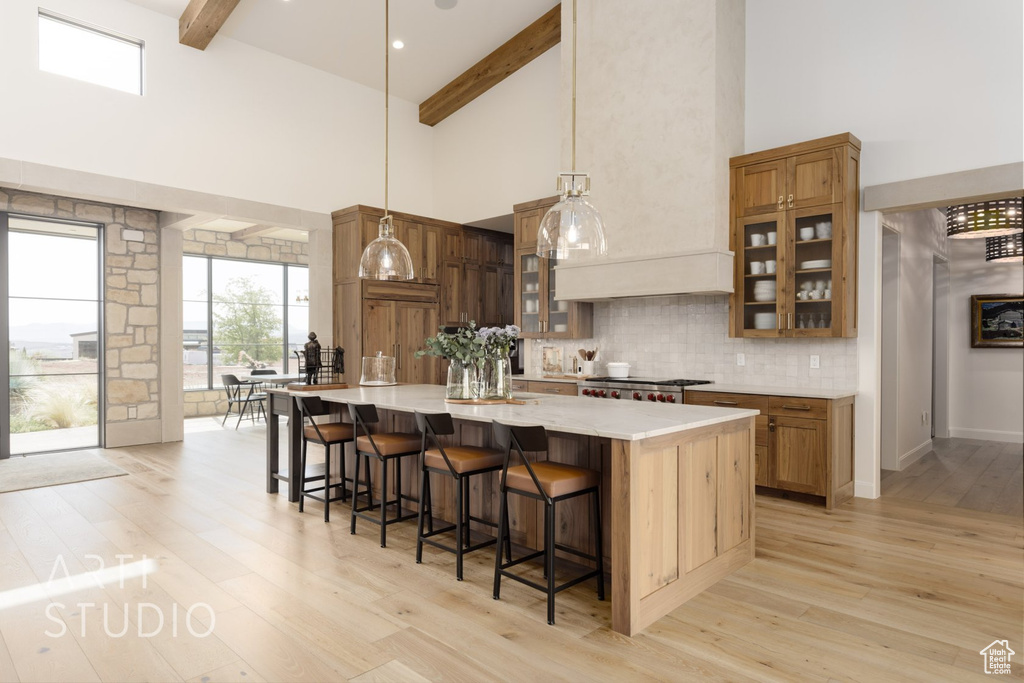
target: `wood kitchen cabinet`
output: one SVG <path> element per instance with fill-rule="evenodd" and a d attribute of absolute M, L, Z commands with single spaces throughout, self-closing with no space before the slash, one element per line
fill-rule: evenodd
<path fill-rule="evenodd" d="M 502 277 L 503 271 L 511 268 L 511 262 L 505 260 L 512 251 L 512 236 L 469 228 L 464 228 L 461 237 L 461 254 L 453 255 L 446 249 L 446 255 L 442 305 L 442 319 L 445 325 L 459 325 L 474 321 L 479 327 L 503 325 L 511 322 L 513 318 L 513 308 L 511 304 L 511 292 L 503 291 L 503 285 L 510 281 Z"/>
<path fill-rule="evenodd" d="M 364 296 L 361 303 L 361 339 L 362 355 L 374 355 L 379 352 L 396 358 L 396 381 L 408 383 L 441 383 L 439 359 L 429 356 L 415 358 L 415 352 L 423 347 L 423 340 L 437 333 L 438 326 L 438 309 L 436 297 L 436 288 L 419 287 L 414 289 L 399 283 L 370 281 L 363 281 Z"/>
<path fill-rule="evenodd" d="M 515 321 L 521 330 L 521 336 L 525 338 L 590 338 L 593 334 L 593 304 L 588 302 L 557 301 L 557 260 L 538 256 L 536 252 L 537 231 L 541 220 L 548 209 L 558 200 L 557 196 L 515 206 L 515 238 L 514 291 Z"/>
<path fill-rule="evenodd" d="M 856 337 L 856 280 L 859 198 L 859 140 L 849 133 L 737 157 L 731 159 L 731 247 L 734 252 L 734 292 L 730 298 L 730 335 L 736 337 Z"/>
<path fill-rule="evenodd" d="M 812 495 L 822 497 L 828 510 L 853 496 L 854 480 L 853 443 L 853 397 L 826 399 L 807 397 L 793 397 L 690 390 L 684 393 L 686 404 L 752 409 L 762 411 L 755 421 L 755 482 L 757 486 Z"/>

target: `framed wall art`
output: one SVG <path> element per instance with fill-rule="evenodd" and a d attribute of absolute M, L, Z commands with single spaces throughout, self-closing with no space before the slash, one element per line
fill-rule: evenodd
<path fill-rule="evenodd" d="M 1024 347 L 1024 295 L 1006 294 L 971 295 L 971 348 L 1020 348 Z"/>

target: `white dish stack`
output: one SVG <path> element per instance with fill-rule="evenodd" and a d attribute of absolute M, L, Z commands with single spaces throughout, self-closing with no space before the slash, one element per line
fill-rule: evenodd
<path fill-rule="evenodd" d="M 776 322 L 776 314 L 773 312 L 759 312 L 754 314 L 753 321 L 754 325 L 754 329 L 764 330 L 765 329 L 774 329 Z"/>
<path fill-rule="evenodd" d="M 776 300 L 777 288 L 777 282 L 774 280 L 759 280 L 754 284 L 753 293 L 753 300 L 760 302 L 768 302 Z"/>

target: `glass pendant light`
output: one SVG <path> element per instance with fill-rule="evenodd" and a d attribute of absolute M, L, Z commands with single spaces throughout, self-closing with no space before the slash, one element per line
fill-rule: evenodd
<path fill-rule="evenodd" d="M 379 236 L 367 245 L 361 257 L 358 272 L 359 277 L 380 280 L 410 280 L 414 278 L 412 259 L 408 250 L 394 235 L 393 217 L 388 213 L 388 200 L 389 180 L 388 171 L 389 149 L 389 56 L 390 52 L 389 29 L 389 0 L 385 0 L 385 151 L 384 215 L 379 221 Z"/>
<path fill-rule="evenodd" d="M 1018 232 L 1017 234 L 992 237 L 986 238 L 986 261 L 997 263 L 1024 263 L 1024 234 Z"/>
<path fill-rule="evenodd" d="M 1022 205 L 1024 201 L 1021 197 L 1010 198 L 948 207 L 946 212 L 947 218 L 947 237 L 954 239 L 963 239 L 991 237 L 1021 233 L 1024 229 L 1022 221 Z"/>
<path fill-rule="evenodd" d="M 571 172 L 559 174 L 557 186 L 561 199 L 546 212 L 539 225 L 536 254 L 540 256 L 562 260 L 584 251 L 594 255 L 607 255 L 607 243 L 605 238 L 603 221 L 599 212 L 586 198 L 590 192 L 590 179 L 588 174 L 576 171 L 576 99 L 577 21 L 576 0 L 573 0 L 572 11 L 573 15 L 572 42 L 573 61 L 572 75 L 571 124 Z"/>

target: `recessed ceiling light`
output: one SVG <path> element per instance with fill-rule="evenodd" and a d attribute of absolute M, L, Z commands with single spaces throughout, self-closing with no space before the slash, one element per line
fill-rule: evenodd
<path fill-rule="evenodd" d="M 400 50 L 400 49 L 404 48 L 404 42 L 400 40 L 395 40 L 392 44 L 393 48 L 396 49 Z"/>
<path fill-rule="evenodd" d="M 448 10 L 454 8 L 457 4 L 458 0 L 435 0 L 435 6 L 440 9 L 444 10 Z"/>

